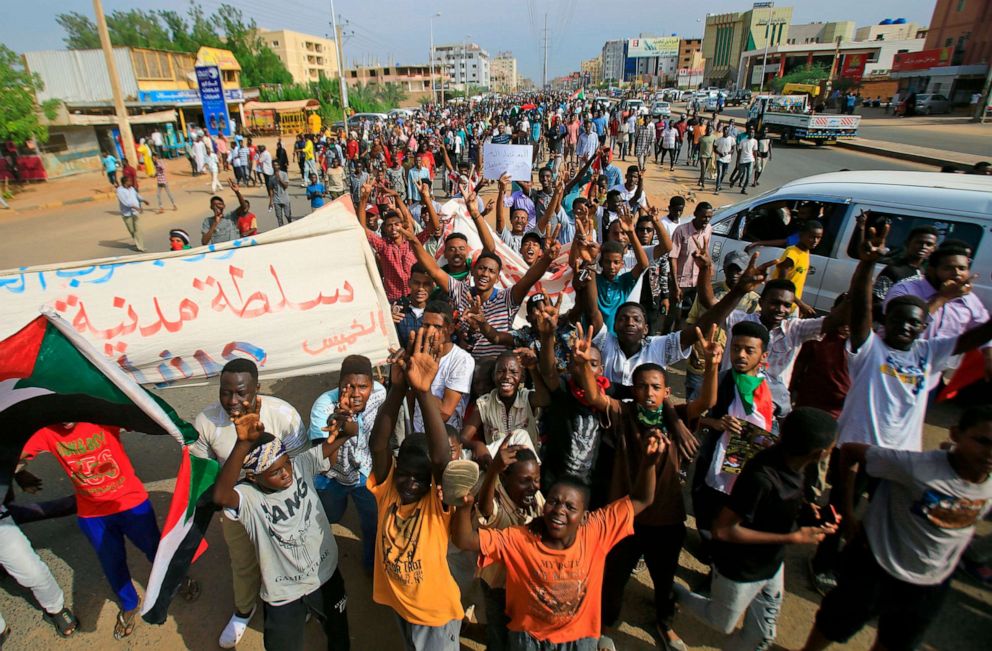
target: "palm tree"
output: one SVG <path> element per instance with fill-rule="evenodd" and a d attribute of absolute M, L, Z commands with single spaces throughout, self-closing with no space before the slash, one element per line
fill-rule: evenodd
<path fill-rule="evenodd" d="M 386 108 L 398 108 L 400 104 L 407 99 L 408 95 L 406 91 L 398 84 L 389 82 L 380 87 L 379 92 L 380 101 L 384 104 Z"/>

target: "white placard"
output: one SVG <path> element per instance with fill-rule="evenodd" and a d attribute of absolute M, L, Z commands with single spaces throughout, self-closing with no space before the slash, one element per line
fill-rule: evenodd
<path fill-rule="evenodd" d="M 498 179 L 503 173 L 508 173 L 512 181 L 531 181 L 532 160 L 533 152 L 531 145 L 510 145 L 485 143 L 483 151 L 484 166 L 483 175 L 485 179 Z"/>
<path fill-rule="evenodd" d="M 41 307 L 48 306 L 63 317 L 84 338 L 141 384 L 161 386 L 201 382 L 218 373 L 223 364 L 234 357 L 254 358 L 264 378 L 333 372 L 347 354 L 361 354 L 380 364 L 397 341 L 387 301 L 371 249 L 348 201 L 342 198 L 287 226 L 234 242 L 188 250 L 0 271 L 0 294 L 5 309 L 0 314 L 0 339 L 8 336 L 36 317 Z"/>

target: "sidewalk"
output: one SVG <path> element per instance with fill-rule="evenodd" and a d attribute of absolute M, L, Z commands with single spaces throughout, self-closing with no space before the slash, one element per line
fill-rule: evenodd
<path fill-rule="evenodd" d="M 952 165 L 963 169 L 972 167 L 976 163 L 989 159 L 989 156 L 983 156 L 892 142 L 884 140 L 878 140 L 857 137 L 849 139 L 841 139 L 836 142 L 836 146 L 891 158 L 938 166 Z"/>

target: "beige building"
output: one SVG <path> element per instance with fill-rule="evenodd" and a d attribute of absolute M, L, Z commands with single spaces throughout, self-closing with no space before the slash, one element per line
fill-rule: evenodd
<path fill-rule="evenodd" d="M 500 52 L 491 60 L 490 69 L 491 89 L 496 92 L 507 93 L 516 92 L 518 84 L 517 61 L 511 52 Z"/>
<path fill-rule="evenodd" d="M 829 43 L 837 43 L 838 39 L 843 43 L 855 40 L 855 23 L 851 21 L 838 21 L 836 22 L 819 22 L 803 24 L 794 24 L 789 26 L 786 44 L 793 45 L 799 45 Z"/>
<path fill-rule="evenodd" d="M 325 78 L 338 78 L 336 43 L 332 39 L 286 30 L 275 31 L 260 31 L 259 35 L 263 42 L 271 48 L 284 64 L 296 83 L 317 82 L 322 74 Z"/>
<path fill-rule="evenodd" d="M 891 21 L 884 21 L 881 23 L 857 28 L 855 38 L 858 41 L 893 40 L 908 40 L 927 37 L 928 28 L 912 22 L 905 22 L 899 23 Z"/>
<path fill-rule="evenodd" d="M 418 106 L 422 99 L 429 99 L 431 95 L 431 82 L 430 67 L 427 63 L 420 65 L 360 66 L 347 70 L 345 78 L 349 86 L 397 84 L 408 97 L 400 103 L 402 107 Z M 440 72 L 436 70 L 434 84 L 438 93 L 442 88 L 442 77 Z M 450 84 L 450 80 L 444 80 L 444 88 Z"/>
<path fill-rule="evenodd" d="M 602 79 L 602 59 L 598 56 L 582 61 L 580 64 L 580 72 L 589 74 L 589 83 L 594 84 L 598 84 Z"/>
<path fill-rule="evenodd" d="M 787 43 L 793 7 L 777 7 L 767 2 L 756 2 L 749 11 L 707 15 L 702 47 L 702 54 L 705 61 L 704 83 L 728 87 L 745 85 L 740 67 L 742 55 L 753 50 L 764 50 L 766 46 L 775 47 Z"/>

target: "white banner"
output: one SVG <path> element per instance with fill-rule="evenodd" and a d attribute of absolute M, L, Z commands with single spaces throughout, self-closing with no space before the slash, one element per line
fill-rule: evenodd
<path fill-rule="evenodd" d="M 627 58 L 660 57 L 676 57 L 679 55 L 680 43 L 680 38 L 676 36 L 668 36 L 670 37 L 629 39 L 627 43 Z"/>
<path fill-rule="evenodd" d="M 397 338 L 373 254 L 347 199 L 332 202 L 307 217 L 264 234 L 224 244 L 181 251 L 34 267 L 0 272 L 0 293 L 4 308 L 0 316 L 0 340 L 32 321 L 46 305 L 65 318 L 83 337 L 142 384 L 160 386 L 199 382 L 218 373 L 227 361 L 241 356 L 255 360 L 264 379 L 337 371 L 345 355 L 363 354 L 376 363 L 384 361 Z"/>
<path fill-rule="evenodd" d="M 509 145 L 489 143 L 485 143 L 483 151 L 483 177 L 490 180 L 497 179 L 504 173 L 509 173 L 511 180 L 530 182 L 532 177 L 532 162 L 533 150 L 531 145 Z"/>

